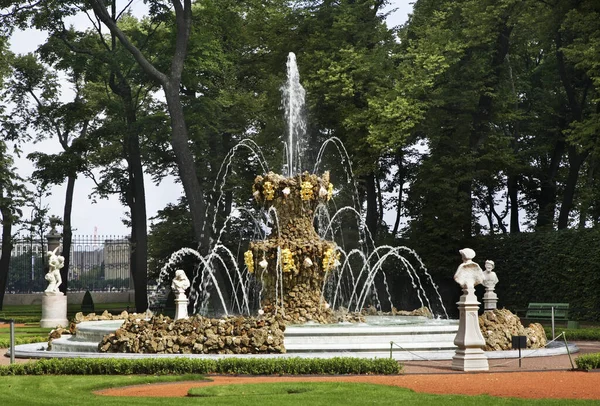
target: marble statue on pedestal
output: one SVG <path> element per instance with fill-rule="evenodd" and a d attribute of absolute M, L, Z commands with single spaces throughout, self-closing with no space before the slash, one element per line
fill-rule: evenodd
<path fill-rule="evenodd" d="M 172 281 L 171 287 L 172 291 L 176 294 L 176 298 L 186 298 L 185 292 L 190 286 L 190 282 L 183 270 L 176 270 L 174 279 Z"/>
<path fill-rule="evenodd" d="M 490 260 L 486 260 L 485 265 L 484 277 L 483 284 L 486 289 L 483 299 L 484 303 L 484 310 L 494 310 L 497 308 L 497 304 L 498 298 L 495 292 L 495 285 L 499 282 L 498 278 L 496 274 L 493 270 L 495 267 L 495 263 Z"/>
<path fill-rule="evenodd" d="M 494 289 L 499 280 L 496 274 L 493 270 L 495 268 L 495 264 L 494 261 L 490 260 L 486 260 L 485 265 L 484 277 L 483 284 L 486 288 L 490 289 Z"/>
<path fill-rule="evenodd" d="M 484 275 L 479 265 L 473 261 L 476 252 L 468 247 L 459 251 L 462 257 L 462 264 L 460 264 L 454 276 L 455 281 L 461 285 L 463 293 L 457 305 L 458 305 L 460 315 L 459 322 L 459 328 L 453 343 L 458 347 L 452 360 L 452 368 L 456 370 L 467 371 L 480 371 L 489 370 L 489 366 L 487 357 L 483 350 L 485 346 L 485 341 L 479 327 L 479 319 L 478 317 L 479 303 L 475 294 L 475 286 L 484 282 Z"/>
<path fill-rule="evenodd" d="M 190 287 L 190 282 L 183 270 L 176 270 L 174 279 L 172 281 L 171 288 L 175 296 L 176 311 L 175 314 L 175 320 L 184 319 L 188 317 L 187 306 L 189 302 L 184 292 Z"/>
<path fill-rule="evenodd" d="M 67 310 L 67 297 L 59 289 L 62 282 L 60 271 L 64 266 L 64 257 L 57 254 L 60 246 L 48 252 L 47 255 L 49 270 L 45 276 L 48 285 L 42 297 L 42 317 L 40 321 L 40 326 L 44 328 L 54 328 L 58 326 L 68 327 Z"/>
<path fill-rule="evenodd" d="M 63 295 L 63 293 L 59 291 L 59 287 L 62 283 L 62 278 L 60 274 L 60 270 L 64 267 L 64 257 L 61 255 L 57 255 L 57 252 L 60 247 L 56 247 L 53 251 L 49 251 L 47 254 L 49 267 L 49 271 L 45 276 L 45 280 L 48 281 L 48 285 L 45 291 L 45 295 Z"/>

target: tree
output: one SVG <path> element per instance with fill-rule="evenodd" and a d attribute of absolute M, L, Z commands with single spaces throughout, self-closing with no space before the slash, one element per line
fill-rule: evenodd
<path fill-rule="evenodd" d="M 85 138 L 80 137 L 81 144 L 92 150 L 86 166 L 81 168 L 97 183 L 97 193 L 103 197 L 111 193 L 119 193 L 122 202 L 130 208 L 131 239 L 130 270 L 134 282 L 136 310 L 141 313 L 147 309 L 147 228 L 145 192 L 140 141 L 146 129 L 138 120 L 139 111 L 148 107 L 152 101 L 150 95 L 154 88 L 135 67 L 135 63 L 119 44 L 114 35 L 106 39 L 97 26 L 96 31 L 90 30 L 85 33 L 77 33 L 72 30 L 57 33 L 40 49 L 45 59 L 57 65 L 66 67 L 84 81 L 83 90 L 88 109 L 101 112 L 104 118 L 92 128 L 86 128 Z M 146 34 L 139 32 L 141 25 L 133 18 L 127 17 L 123 24 L 132 35 L 144 38 Z M 97 180 L 92 170 L 99 165 L 102 179 Z M 107 87 L 116 96 L 116 100 L 106 94 Z M 123 160 L 127 163 L 123 169 L 120 164 Z"/>
<path fill-rule="evenodd" d="M 6 288 L 11 258 L 13 235 L 13 227 L 18 221 L 22 214 L 20 209 L 26 200 L 26 190 L 13 165 L 13 158 L 8 152 L 5 139 L 11 140 L 20 132 L 11 123 L 6 114 L 5 105 L 0 105 L 0 158 L 0 223 L 2 227 L 0 259 L 0 310 L 2 305 Z M 8 50 L 6 38 L 0 35 L 0 90 L 4 85 L 4 80 L 10 71 L 10 62 L 13 56 Z"/>
<path fill-rule="evenodd" d="M 91 110 L 83 95 L 81 73 L 72 69 L 69 81 L 76 91 L 72 101 L 64 103 L 60 101 L 60 88 L 57 74 L 39 61 L 34 54 L 16 56 L 12 64 L 13 74 L 7 85 L 7 91 L 15 104 L 13 120 L 20 119 L 22 127 L 37 131 L 36 141 L 51 137 L 56 137 L 64 152 L 57 154 L 50 154 L 43 152 L 36 152 L 29 155 L 37 168 L 32 177 L 41 182 L 44 187 L 50 184 L 61 184 L 66 180 L 67 185 L 63 215 L 63 233 L 62 248 L 65 259 L 64 266 L 61 270 L 62 283 L 60 288 L 63 293 L 67 293 L 72 234 L 71 214 L 74 196 L 74 188 L 77 177 L 86 167 L 85 155 L 88 151 L 86 138 L 90 126 L 97 113 Z"/>
<path fill-rule="evenodd" d="M 361 181 L 361 191 L 366 202 L 366 225 L 371 234 L 376 236 L 383 212 L 380 196 L 380 180 L 383 176 L 379 159 L 389 144 L 380 139 L 384 125 L 379 123 L 392 98 L 389 91 L 395 84 L 394 56 L 399 45 L 394 41 L 393 31 L 387 28 L 381 10 L 385 2 L 374 0 L 356 1 L 340 1 L 306 2 L 304 7 L 298 9 L 297 47 L 301 68 L 301 75 L 306 88 L 313 148 L 324 140 L 332 136 L 338 137 L 345 145 L 353 159 L 352 167 L 354 172 Z M 400 147 L 406 134 L 399 130 L 394 138 Z M 388 126 L 390 121 L 399 122 L 388 115 Z"/>
<path fill-rule="evenodd" d="M 22 182 L 18 176 L 14 167 L 12 158 L 8 153 L 5 142 L 0 140 L 0 223 L 2 227 L 0 261 L 0 310 L 4 298 L 10 266 L 13 236 L 13 227 L 22 215 L 21 208 L 26 200 L 26 191 Z"/>

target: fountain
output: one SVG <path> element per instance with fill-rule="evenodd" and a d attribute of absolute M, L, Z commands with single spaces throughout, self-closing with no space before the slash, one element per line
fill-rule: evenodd
<path fill-rule="evenodd" d="M 214 189 L 221 196 L 236 153 L 243 148 L 249 150 L 260 164 L 263 174 L 256 177 L 252 187 L 252 195 L 260 211 L 250 217 L 258 236 L 249 245 L 241 265 L 236 259 L 242 255 L 227 248 L 221 241 L 230 219 L 217 231 L 216 218 L 211 225 L 216 238 L 208 255 L 202 256 L 195 250 L 184 248 L 174 253 L 161 271 L 158 286 L 167 286 L 174 270 L 187 254 L 193 256 L 199 263 L 192 278 L 192 291 L 189 296 L 196 314 L 209 314 L 209 294 L 218 295 L 226 314 L 255 314 L 259 309 L 267 314 L 279 314 L 287 323 L 296 324 L 314 322 L 325 324 L 340 321 L 340 309 L 357 312 L 370 305 L 378 310 L 394 308 L 384 268 L 404 269 L 409 278 L 421 308 L 427 308 L 433 315 L 444 318 L 448 317 L 435 283 L 414 251 L 406 247 L 376 246 L 366 228 L 357 193 L 349 157 L 342 142 L 333 136 L 322 144 L 311 173 L 304 170 L 302 162 L 306 160 L 305 121 L 303 117 L 305 91 L 301 85 L 295 55 L 290 52 L 287 62 L 287 80 L 282 89 L 288 139 L 284 146 L 285 155 L 284 176 L 271 172 L 257 145 L 252 140 L 244 140 L 234 147 L 222 164 Z M 333 214 L 328 213 L 328 203 L 334 199 L 335 190 L 328 171 L 317 175 L 326 150 L 332 146 L 345 166 L 345 179 L 339 182 L 350 186 L 353 205 L 340 208 Z M 345 237 L 340 230 L 354 228 L 358 239 L 352 248 L 346 249 L 343 241 Z M 215 272 L 225 272 L 229 287 L 217 286 Z M 234 293 L 232 303 L 225 303 L 222 292 L 224 288 Z M 217 212 L 223 199 L 217 198 Z M 240 216 L 241 208 L 233 216 Z"/>
<path fill-rule="evenodd" d="M 341 208 L 331 215 L 327 211 L 327 203 L 334 199 L 335 191 L 328 171 L 316 176 L 326 148 L 333 145 L 347 167 L 345 183 L 356 191 L 348 155 L 339 139 L 330 137 L 320 148 L 312 174 L 302 170 L 304 121 L 302 117 L 304 90 L 300 83 L 294 54 L 288 56 L 288 80 L 283 89 L 289 139 L 285 147 L 286 155 L 285 176 L 271 172 L 257 145 L 252 140 L 244 140 L 234 147 L 223 163 L 214 190 L 221 194 L 235 154 L 242 148 L 250 150 L 257 158 L 264 172 L 254 180 L 252 195 L 262 211 L 252 218 L 259 237 L 254 239 L 243 254 L 243 266 L 237 260 L 238 254 L 224 246 L 222 238 L 230 218 L 216 231 L 216 218 L 212 222 L 213 234 L 217 236 L 206 257 L 186 247 L 173 254 L 160 273 L 159 286 L 168 286 L 178 265 L 186 254 L 193 256 L 199 263 L 192 277 L 189 298 L 195 314 L 208 313 L 209 291 L 218 296 L 226 313 L 246 316 L 226 320 L 208 319 L 198 322 L 212 324 L 210 341 L 219 329 L 236 328 L 250 320 L 257 326 L 285 323 L 285 354 L 259 354 L 272 357 L 291 356 L 322 357 L 343 356 L 390 357 L 390 341 L 395 343 L 395 359 L 451 359 L 456 348 L 452 341 L 458 329 L 457 321 L 449 320 L 436 286 L 424 265 L 414 251 L 407 247 L 375 246 L 366 228 L 355 192 L 353 206 Z M 119 328 L 123 321 L 103 322 L 92 321 L 79 323 L 76 336 L 54 339 L 51 351 L 39 351 L 40 344 L 17 346 L 15 355 L 28 358 L 67 356 L 98 357 L 98 341 Z M 386 300 L 388 308 L 395 311 L 384 270 L 390 263 L 406 272 L 422 309 L 426 308 L 433 318 L 414 316 L 357 316 L 359 323 L 348 323 L 345 317 L 368 306 L 379 311 Z M 348 251 L 338 238 L 342 217 L 346 222 L 349 215 L 355 219 L 358 241 Z M 232 301 L 227 304 L 214 276 L 219 269 L 227 270 L 226 279 L 231 283 Z M 102 353 L 110 357 L 181 356 L 177 354 Z M 199 352 L 185 355 L 195 357 L 218 357 L 226 355 Z M 138 320 L 130 318 L 130 322 L 137 326 Z M 382 290 L 376 289 L 377 277 Z M 265 342 L 273 338 L 264 336 Z"/>

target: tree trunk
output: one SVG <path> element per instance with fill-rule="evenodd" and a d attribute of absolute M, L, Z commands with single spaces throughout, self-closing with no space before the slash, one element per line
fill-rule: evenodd
<path fill-rule="evenodd" d="M 366 226 L 372 237 L 375 238 L 376 236 L 378 225 L 378 212 L 377 208 L 378 206 L 377 193 L 375 181 L 375 177 L 374 173 L 370 173 L 365 176 L 366 200 L 367 207 L 366 210 Z"/>
<path fill-rule="evenodd" d="M 568 226 L 570 213 L 573 208 L 573 204 L 581 167 L 589 154 L 589 150 L 581 153 L 577 152 L 576 147 L 572 145 L 568 147 L 569 167 L 568 175 L 566 183 L 564 187 L 563 196 L 557 226 L 558 229 L 566 229 Z"/>
<path fill-rule="evenodd" d="M 0 212 L 2 215 L 2 237 L 0 259 L 0 311 L 2 309 L 9 272 L 12 248 L 12 215 L 11 210 L 5 207 L 1 207 Z"/>
<path fill-rule="evenodd" d="M 507 181 L 507 185 L 508 193 L 510 204 L 510 233 L 520 233 L 519 214 L 518 189 L 518 179 L 517 175 L 509 175 Z"/>
<path fill-rule="evenodd" d="M 175 158 L 181 180 L 190 209 L 195 237 L 200 246 L 201 253 L 207 253 L 209 246 L 209 236 L 205 231 L 205 202 L 201 186 L 198 180 L 196 166 L 193 155 L 189 148 L 190 142 L 184 116 L 183 107 L 180 100 L 179 88 L 170 84 L 165 89 L 165 95 L 170 116 L 172 132 L 171 137 L 171 144 L 175 154 Z"/>
<path fill-rule="evenodd" d="M 567 66 L 564 58 L 561 32 L 559 29 L 556 34 L 556 54 L 559 74 L 567 97 L 570 112 L 572 116 L 570 121 L 565 122 L 565 128 L 567 128 L 571 122 L 581 121 L 583 117 L 583 107 L 586 103 L 586 98 L 588 90 L 591 86 L 591 81 L 588 80 L 579 102 L 575 89 L 576 80 L 571 66 Z M 573 207 L 573 203 L 581 166 L 589 154 L 589 149 L 578 154 L 575 146 L 569 145 L 568 150 L 569 170 L 558 220 L 558 229 L 564 229 L 568 227 L 569 214 Z"/>
<path fill-rule="evenodd" d="M 146 311 L 148 306 L 147 289 L 147 253 L 148 249 L 147 234 L 147 219 L 145 199 L 145 191 L 141 153 L 139 142 L 138 130 L 136 124 L 137 120 L 136 105 L 132 97 L 131 88 L 124 77 L 117 72 L 113 72 L 111 76 L 110 85 L 112 91 L 119 96 L 123 103 L 125 116 L 127 124 L 123 145 L 125 158 L 127 162 L 128 186 L 125 192 L 125 199 L 130 209 L 131 221 L 130 254 L 130 271 L 133 282 L 135 294 L 135 304 L 136 312 L 141 313 Z M 118 82 L 115 81 L 115 76 L 119 76 Z"/>
<path fill-rule="evenodd" d="M 189 139 L 178 87 L 166 86 L 165 94 L 170 115 L 172 131 L 171 142 L 175 155 L 180 177 L 190 209 L 195 238 L 199 245 L 198 249 L 201 254 L 207 254 L 210 249 L 210 237 L 207 231 L 206 210 L 206 205 L 199 180 L 198 180 L 194 158 L 189 148 Z M 225 303 L 230 303 L 231 287 L 227 277 L 223 274 L 227 270 L 220 268 L 214 275 L 223 296 Z M 222 308 L 222 304 L 217 294 L 210 294 L 211 303 L 214 310 L 217 314 L 222 314 L 227 310 Z"/>
<path fill-rule="evenodd" d="M 206 231 L 206 206 L 202 188 L 197 176 L 198 175 L 195 161 L 189 146 L 189 139 L 183 109 L 180 98 L 181 75 L 183 68 L 192 25 L 192 0 L 175 0 L 171 2 L 175 13 L 176 31 L 175 48 L 171 61 L 169 74 L 165 74 L 157 69 L 130 40 L 118 26 L 107 10 L 105 2 L 98 0 L 91 0 L 90 3 L 96 15 L 108 28 L 111 32 L 131 54 L 148 76 L 160 83 L 164 91 L 171 122 L 171 142 L 179 174 L 190 210 L 195 237 L 201 253 L 206 254 L 210 248 L 210 237 Z M 225 283 L 226 279 L 222 272 L 216 272 L 215 277 L 223 292 L 226 303 L 229 303 L 229 283 Z M 221 309 L 220 302 L 212 301 L 216 310 Z M 215 298 L 216 294 L 210 297 Z"/>
<path fill-rule="evenodd" d="M 556 197 L 557 185 L 556 178 L 561 160 L 566 146 L 565 141 L 561 139 L 556 142 L 549 166 L 548 167 L 546 173 L 542 174 L 540 193 L 537 200 L 538 206 L 538 214 L 536 224 L 536 231 L 552 229 L 554 224 L 554 219 L 556 207 Z"/>
<path fill-rule="evenodd" d="M 591 199 L 587 198 L 581 202 L 580 206 L 578 228 L 581 229 L 586 228 L 587 219 L 591 202 Z M 592 162 L 588 164 L 588 168 L 586 181 L 585 190 L 590 191 L 592 190 L 597 164 L 597 160 L 592 160 Z"/>
<path fill-rule="evenodd" d="M 62 284 L 59 288 L 62 293 L 67 294 L 68 282 L 68 273 L 70 265 L 70 257 L 72 242 L 72 232 L 71 219 L 74 191 L 74 187 L 77 176 L 76 174 L 70 174 L 67 178 L 67 185 L 65 197 L 65 202 L 63 214 L 63 229 L 62 250 L 62 254 L 64 257 L 64 266 L 60 271 L 62 280 Z"/>
<path fill-rule="evenodd" d="M 498 88 L 504 62 L 509 50 L 510 41 L 510 37 L 513 27 L 508 25 L 508 21 L 510 14 L 507 10 L 502 17 L 501 25 L 498 28 L 493 57 L 490 68 L 490 73 L 484 78 L 483 83 L 484 92 L 480 93 L 477 109 L 473 114 L 472 125 L 469 140 L 469 144 L 470 150 L 473 155 L 474 166 L 467 176 L 476 171 L 477 167 L 477 158 L 479 149 L 485 142 L 490 132 L 489 124 L 492 120 L 493 104 L 494 99 L 489 89 L 494 90 Z M 459 220 L 461 229 L 463 233 L 463 238 L 467 239 L 471 237 L 471 230 L 473 223 L 473 211 L 471 193 L 473 178 L 462 181 L 459 187 L 458 199 L 459 205 L 463 210 L 462 216 Z"/>
<path fill-rule="evenodd" d="M 397 235 L 399 228 L 400 221 L 402 216 L 402 209 L 403 187 L 403 179 L 400 179 L 399 186 L 397 201 L 396 214 L 396 216 L 392 232 L 392 235 L 395 236 Z"/>
<path fill-rule="evenodd" d="M 130 203 L 131 219 L 132 223 L 131 236 L 131 272 L 134 284 L 135 296 L 135 306 L 138 313 L 145 312 L 148 306 L 147 291 L 147 255 L 148 251 L 147 230 L 147 220 L 145 198 L 145 189 L 143 177 L 143 170 L 138 135 L 133 133 L 133 131 L 128 131 L 127 141 L 128 149 L 128 169 L 130 181 L 129 187 L 132 197 Z"/>
<path fill-rule="evenodd" d="M 403 189 L 403 185 L 407 176 L 407 171 L 403 165 L 403 157 L 404 155 L 402 150 L 398 149 L 395 160 L 396 160 L 397 170 L 397 176 L 396 176 L 399 189 L 397 199 L 396 216 L 392 232 L 393 237 L 397 235 L 402 215 L 402 207 Z"/>

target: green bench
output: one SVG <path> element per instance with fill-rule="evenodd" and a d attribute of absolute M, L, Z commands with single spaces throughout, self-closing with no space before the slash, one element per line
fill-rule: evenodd
<path fill-rule="evenodd" d="M 529 303 L 525 319 L 552 320 L 552 308 L 554 308 L 554 321 L 564 321 L 568 322 L 568 317 L 569 303 Z"/>

